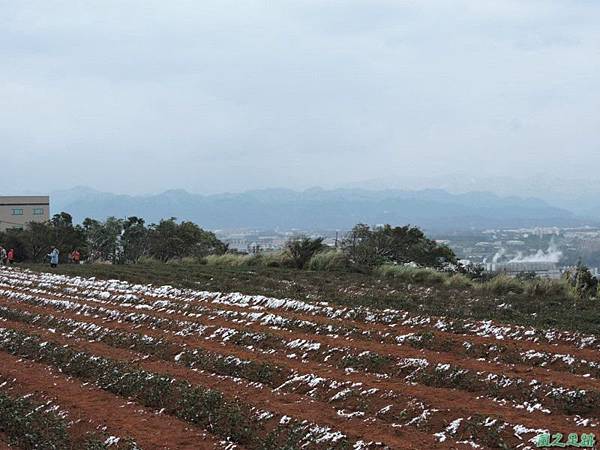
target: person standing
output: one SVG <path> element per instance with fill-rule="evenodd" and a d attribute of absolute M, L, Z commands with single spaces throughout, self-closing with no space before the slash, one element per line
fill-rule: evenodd
<path fill-rule="evenodd" d="M 80 250 L 75 249 L 72 253 L 72 262 L 75 264 L 80 264 L 81 255 L 79 251 Z"/>
<path fill-rule="evenodd" d="M 15 257 L 15 252 L 13 248 L 12 248 L 8 251 L 7 256 L 8 264 L 11 265 L 14 263 Z"/>
<path fill-rule="evenodd" d="M 49 257 L 50 261 L 50 266 L 53 268 L 57 267 L 57 266 L 59 262 L 59 251 L 56 247 L 52 247 L 52 248 L 51 252 L 47 255 Z"/>
<path fill-rule="evenodd" d="M 6 265 L 7 258 L 7 254 L 6 249 L 4 249 L 1 245 L 0 248 L 0 262 L 2 265 Z"/>

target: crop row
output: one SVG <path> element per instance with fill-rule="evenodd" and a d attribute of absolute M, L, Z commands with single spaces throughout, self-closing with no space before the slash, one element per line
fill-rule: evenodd
<path fill-rule="evenodd" d="M 0 307 L 0 317 L 9 320 L 35 324 L 90 340 L 96 340 L 114 347 L 129 349 L 158 357 L 166 361 L 174 361 L 189 368 L 206 370 L 222 375 L 242 378 L 267 385 L 277 392 L 293 392 L 308 395 L 312 398 L 333 403 L 337 407 L 340 414 L 361 416 L 374 415 L 386 421 L 399 421 L 417 423 L 426 407 L 413 398 L 403 399 L 396 392 L 361 388 L 348 381 L 329 380 L 310 374 L 300 374 L 284 366 L 227 356 L 200 348 L 192 348 L 175 344 L 164 339 L 158 339 L 144 334 L 132 333 L 106 328 L 85 322 L 28 312 L 4 307 Z"/>
<path fill-rule="evenodd" d="M 148 355 L 152 355 L 166 361 L 175 361 L 188 367 L 210 371 L 222 375 L 245 378 L 251 381 L 266 384 L 270 386 L 277 386 L 287 378 L 284 370 L 267 363 L 252 361 L 243 361 L 237 358 L 220 354 L 202 349 L 192 349 L 140 333 L 121 331 L 99 326 L 92 323 L 77 321 L 44 314 L 36 314 L 26 311 L 0 306 L 0 317 L 7 320 L 33 324 L 92 341 L 98 341 L 113 347 L 133 350 Z"/>
<path fill-rule="evenodd" d="M 500 343 L 486 344 L 463 341 L 461 345 L 457 345 L 455 340 L 440 336 L 430 331 L 411 333 L 398 336 L 389 332 L 385 333 L 334 325 L 324 325 L 305 320 L 291 319 L 269 313 L 217 310 L 189 304 L 179 305 L 171 301 L 156 301 L 151 305 L 143 304 L 146 310 L 155 309 L 169 313 L 181 312 L 191 320 L 204 316 L 219 316 L 235 322 L 246 321 L 250 323 L 255 321 L 259 324 L 293 331 L 297 330 L 316 334 L 373 341 L 398 345 L 409 345 L 413 348 L 455 353 L 472 358 L 484 358 L 501 363 L 531 365 L 588 376 L 598 376 L 600 372 L 600 363 L 576 358 L 572 355 L 531 350 L 523 351 L 512 346 L 504 345 Z M 126 306 L 139 303 L 140 299 L 133 294 L 113 296 L 98 290 L 87 290 L 85 298 L 97 298 L 103 303 L 114 303 Z M 34 294 L 42 294 L 34 288 Z M 72 300 L 80 300 L 77 296 Z"/>
<path fill-rule="evenodd" d="M 501 324 L 497 325 L 490 321 L 477 321 L 428 316 L 415 315 L 406 311 L 391 309 L 381 311 L 368 308 L 343 308 L 331 306 L 325 302 L 310 303 L 293 299 L 281 299 L 262 296 L 180 289 L 169 286 L 154 287 L 150 285 L 131 285 L 125 282 L 114 280 L 105 281 L 92 279 L 68 278 L 67 287 L 60 283 L 66 279 L 59 276 L 53 287 L 57 292 L 61 291 L 86 297 L 135 304 L 152 304 L 175 310 L 182 309 L 192 311 L 204 312 L 199 303 L 210 303 L 213 310 L 218 305 L 251 310 L 253 315 L 258 311 L 284 311 L 301 313 L 305 317 L 322 317 L 328 319 L 332 325 L 336 319 L 339 323 L 350 321 L 359 323 L 388 325 L 390 333 L 398 326 L 432 329 L 460 335 L 474 335 L 482 337 L 491 337 L 497 340 L 529 341 L 536 343 L 563 343 L 571 345 L 578 349 L 587 348 L 600 349 L 600 340 L 595 336 L 552 330 L 542 330 L 529 327 Z M 305 319 L 294 321 L 295 326 L 312 326 L 312 323 Z M 283 317 L 271 317 L 275 323 L 284 323 Z M 345 331 L 352 331 L 352 326 L 346 326 Z M 342 328 L 339 334 L 345 334 Z M 47 281 L 43 286 L 48 287 Z"/>
<path fill-rule="evenodd" d="M 353 339 L 368 340 L 372 338 L 376 342 L 451 353 L 472 359 L 486 356 L 488 349 L 493 360 L 511 364 L 530 359 L 536 365 L 595 376 L 594 367 L 582 359 L 572 362 L 570 354 L 520 351 L 517 341 L 502 347 L 501 337 L 546 342 L 576 342 L 575 336 L 532 333 L 523 327 L 521 335 L 515 333 L 516 327 L 499 327 L 490 323 L 476 323 L 477 335 L 488 335 L 497 340 L 498 346 L 463 336 L 464 344 L 450 348 L 449 344 L 461 341 L 444 335 L 448 331 L 448 320 L 405 315 L 402 311 L 382 312 L 403 318 L 403 328 L 414 327 L 414 332 L 398 336 L 394 322 L 371 328 L 366 324 L 351 330 L 351 310 L 333 309 L 331 325 L 323 324 L 323 319 L 310 320 L 310 316 L 319 317 L 318 308 L 332 308 L 327 305 L 236 294 L 186 292 L 168 287 L 152 288 L 119 282 L 101 282 L 65 278 L 65 283 L 30 281 L 28 288 L 23 287 L 28 283 L 12 282 L 8 291 L 28 289 L 36 297 L 50 297 L 32 304 L 56 307 L 85 315 L 98 315 L 110 319 L 155 327 L 174 335 L 224 342 L 265 356 L 262 360 L 282 361 L 271 366 L 287 372 L 274 372 L 278 384 L 285 375 L 281 390 L 300 390 L 308 396 L 321 395 L 313 387 L 328 383 L 309 373 L 289 372 L 288 360 L 317 363 L 327 367 L 372 373 L 376 377 L 386 377 L 398 386 L 406 384 L 408 393 L 413 382 L 432 387 L 453 387 L 456 381 L 465 384 L 462 390 L 485 395 L 502 404 L 506 397 L 519 399 L 518 407 L 543 413 L 548 408 L 586 413 L 581 409 L 564 409 L 569 401 L 577 408 L 586 408 L 585 393 L 581 390 L 567 389 L 558 385 L 535 383 L 531 376 L 527 379 L 499 377 L 496 373 L 478 372 L 452 365 L 431 363 L 437 359 L 433 354 L 429 361 L 415 358 L 400 358 L 401 353 L 395 352 L 396 356 L 381 353 L 350 350 L 327 344 L 338 338 L 341 346 L 361 349 L 364 345 L 352 345 Z M 475 429 L 479 430 L 477 435 L 514 433 L 518 430 L 497 417 L 463 417 L 457 427 L 452 421 L 438 431 L 439 439 L 469 439 Z M 204 369 L 216 373 L 232 370 L 229 376 L 251 377 L 244 367 L 251 359 L 220 358 L 226 367 Z M 315 338 L 287 339 L 278 329 L 314 334 Z M 419 406 L 424 424 L 437 411 Z M 354 409 L 344 408 L 341 413 L 366 412 L 370 415 L 372 411 L 358 405 Z M 582 347 L 594 348 L 595 343 L 580 335 Z M 366 323 L 376 323 L 381 317 L 376 314 L 360 320 Z M 198 349 L 189 348 L 178 359 L 187 365 L 187 355 Z M 203 369 L 203 362 L 190 362 L 192 367 Z M 124 346 L 128 339 L 124 334 L 118 338 Z M 259 329 L 266 326 L 274 328 L 273 332 Z M 270 375 L 261 380 L 268 386 Z M 23 301 L 23 293 L 18 293 L 17 301 Z M 528 396 L 519 391 L 536 391 Z M 466 332 L 457 326 L 453 331 Z M 82 305 L 81 301 L 99 306 Z M 223 325 L 223 320 L 230 322 L 231 326 Z M 506 390 L 507 383 L 516 385 Z M 113 303 L 117 308 L 106 308 Z M 316 338 L 325 335 L 330 339 Z M 170 357 L 175 348 L 169 350 Z"/>
<path fill-rule="evenodd" d="M 120 396 L 133 399 L 139 404 L 156 409 L 208 430 L 212 433 L 250 448 L 277 449 L 284 445 L 299 446 L 303 445 L 321 449 L 321 443 L 328 448 L 347 448 L 351 445 L 343 434 L 304 421 L 300 422 L 266 411 L 260 411 L 242 402 L 225 398 L 220 392 L 170 377 L 141 370 L 132 365 L 73 350 L 69 347 L 42 340 L 36 336 L 0 328 L 0 350 L 16 355 L 48 364 L 59 369 L 64 373 L 95 384 L 100 388 Z"/>
<path fill-rule="evenodd" d="M 143 303 L 139 297 L 130 294 L 107 297 L 106 291 L 94 290 L 86 292 L 88 297 L 102 299 L 119 304 L 143 304 L 153 309 L 157 307 L 163 311 L 182 313 L 191 318 L 206 315 L 215 315 L 231 321 L 242 321 L 255 322 L 261 325 L 293 331 L 363 340 L 365 341 L 401 345 L 406 343 L 417 349 L 425 348 L 431 350 L 456 353 L 473 358 L 482 358 L 503 363 L 531 365 L 591 376 L 600 376 L 600 363 L 578 359 L 570 354 L 551 353 L 537 350 L 524 351 L 515 346 L 504 345 L 500 342 L 490 343 L 471 342 L 467 339 L 458 347 L 456 338 L 452 339 L 428 330 L 398 336 L 393 329 L 382 331 L 358 328 L 350 325 L 330 323 L 323 324 L 301 318 L 289 318 L 270 312 L 230 310 L 220 309 L 214 305 L 210 308 L 197 303 L 179 302 L 172 300 L 155 301 L 150 305 Z M 449 329 L 455 333 L 463 334 L 469 328 L 463 323 L 438 320 L 434 328 Z M 544 332 L 537 338 L 553 336 L 553 333 Z M 483 328 L 493 329 L 491 324 L 483 322 Z M 584 345 L 591 344 L 589 338 Z"/>
<path fill-rule="evenodd" d="M 169 347 L 171 344 L 163 340 L 157 340 L 146 335 L 129 334 L 107 329 L 76 321 L 40 316 L 34 316 L 26 312 L 11 311 L 6 318 L 13 320 L 23 319 L 19 314 L 29 317 L 28 321 L 36 322 L 46 320 L 45 325 L 50 325 L 59 330 L 70 332 L 77 330 L 88 330 L 92 334 L 85 334 L 86 338 L 94 339 L 99 336 L 102 341 L 109 344 L 138 350 L 167 358 L 175 357 L 179 362 L 193 367 L 197 357 L 191 349 L 185 350 L 179 347 Z M 321 389 L 329 390 L 334 387 L 338 391 L 328 399 L 334 402 L 344 401 L 344 408 L 341 412 L 355 411 L 361 414 L 368 410 L 369 397 L 375 393 L 376 389 L 371 390 L 364 388 L 357 392 L 356 387 L 345 385 L 341 383 L 331 383 L 324 379 L 308 374 L 296 374 L 275 390 L 297 390 L 298 386 L 306 385 L 306 394 L 313 396 Z M 397 406 L 397 401 L 391 392 L 382 392 L 382 400 L 387 397 L 388 405 L 378 411 L 377 418 L 391 419 L 396 421 L 400 420 L 406 425 L 429 429 L 428 423 L 431 415 L 437 412 L 433 409 L 428 409 L 421 403 L 414 400 L 406 403 L 407 407 L 393 414 L 391 410 Z M 482 427 L 482 432 L 499 436 L 506 441 L 514 432 L 507 423 L 502 421 L 498 418 L 488 419 L 500 428 L 493 433 L 489 425 L 484 425 L 468 418 L 464 423 L 469 425 L 464 433 L 472 434 L 477 426 Z M 224 364 L 220 373 L 226 373 L 242 375 L 243 367 L 248 363 L 235 358 L 222 358 L 220 364 Z M 436 368 L 437 376 L 447 371 Z M 262 381 L 270 385 L 267 378 Z M 527 406 L 537 410 L 533 404 Z M 152 353 L 153 347 L 157 352 Z M 116 335 L 110 338 L 111 333 Z M 109 337 L 105 340 L 102 336 Z M 392 413 L 388 418 L 388 413 Z"/>
<path fill-rule="evenodd" d="M 50 401 L 39 402 L 33 400 L 29 394 L 24 396 L 9 391 L 11 381 L 0 379 L 0 429 L 8 438 L 10 444 L 15 445 L 24 450 L 35 449 L 62 450 L 141 450 L 134 441 L 113 436 L 106 436 L 100 432 L 88 432 L 83 435 L 72 431 L 72 421 L 69 420 L 67 412 L 61 411 L 60 406 Z"/>
<path fill-rule="evenodd" d="M 436 423 L 440 424 L 440 412 L 432 408 L 428 408 L 421 402 L 415 399 L 409 400 L 404 399 L 400 402 L 395 392 L 387 391 L 378 392 L 374 389 L 363 388 L 352 384 L 329 380 L 309 374 L 296 374 L 274 390 L 304 393 L 312 397 L 319 397 L 328 396 L 328 400 L 334 404 L 343 403 L 343 409 L 337 410 L 340 415 L 358 416 L 368 420 L 365 413 L 372 413 L 375 405 L 373 401 L 374 395 L 378 395 L 379 401 L 388 402 L 374 414 L 378 419 L 392 422 L 397 426 L 409 426 L 432 431 L 439 431 L 438 424 L 432 428 L 430 424 L 432 419 L 437 416 Z M 161 342 L 141 334 L 138 338 L 125 336 L 113 341 L 111 337 L 108 341 L 120 342 L 125 346 L 131 346 L 148 349 L 152 348 L 155 342 L 159 353 L 165 355 L 174 355 L 175 349 L 166 351 Z M 234 371 L 240 368 L 235 368 L 241 361 L 234 358 L 229 358 L 226 363 L 232 365 L 224 371 Z M 81 327 L 81 323 L 66 321 L 74 326 L 102 333 L 107 332 L 97 327 Z M 191 351 L 192 361 L 194 357 L 193 350 L 188 349 L 179 355 L 179 363 L 184 362 Z M 49 323 L 60 330 L 65 322 L 61 323 L 52 317 Z M 512 433 L 511 428 L 499 430 L 499 435 L 510 434 L 502 439 L 509 439 Z M 493 419 L 503 427 L 507 427 L 508 423 Z M 18 319 L 14 310 L 9 317 L 13 320 Z M 485 427 L 483 431 L 490 433 L 489 427 Z M 93 335 L 87 335 L 86 338 L 93 338 Z M 137 345 L 134 339 L 139 339 Z"/>
<path fill-rule="evenodd" d="M 162 300 L 187 303 L 200 301 L 249 308 L 255 311 L 265 309 L 292 311 L 334 319 L 354 320 L 363 322 L 433 328 L 442 331 L 460 334 L 471 334 L 505 340 L 509 339 L 551 343 L 565 343 L 577 348 L 587 348 L 600 349 L 600 339 L 594 336 L 550 330 L 538 330 L 532 327 L 497 325 L 489 321 L 452 320 L 442 317 L 437 317 L 413 315 L 401 310 L 375 310 L 367 308 L 346 308 L 334 307 L 325 303 L 310 303 L 297 300 L 271 298 L 258 295 L 244 295 L 237 293 L 226 294 L 218 292 L 196 291 L 188 289 L 180 289 L 169 286 L 154 287 L 149 285 L 134 285 L 120 280 L 98 280 L 52 274 L 39 274 L 27 271 L 8 270 L 0 278 L 0 282 L 12 285 L 34 286 L 93 297 L 98 296 L 105 299 L 111 298 L 120 301 L 144 303 L 146 299 Z"/>
<path fill-rule="evenodd" d="M 571 355 L 553 354 L 537 351 L 518 351 L 513 347 L 501 345 L 474 344 L 465 340 L 462 345 L 457 346 L 454 341 L 441 338 L 430 332 L 410 333 L 408 335 L 396 336 L 395 340 L 398 345 L 407 344 L 416 349 L 424 348 L 437 351 L 449 351 L 450 349 L 459 354 L 475 358 L 489 356 L 488 359 L 506 363 L 520 363 L 552 368 L 582 374 L 587 376 L 594 375 L 599 371 L 600 364 L 595 362 L 577 359 Z M 148 318 L 144 315 L 134 314 L 135 319 L 143 321 L 150 320 L 153 326 L 160 326 L 160 323 L 156 323 L 156 319 Z M 325 329 L 317 329 L 315 334 L 328 332 L 330 337 L 336 330 L 329 327 Z M 191 320 L 198 319 L 203 316 L 186 312 L 186 316 Z M 167 313 L 174 313 L 172 309 L 166 310 L 160 310 Z M 280 322 L 279 318 L 275 316 L 273 321 Z M 208 315 L 215 311 L 207 311 Z M 273 314 L 268 316 L 273 318 Z"/>
<path fill-rule="evenodd" d="M 538 350 L 522 350 L 513 345 L 506 345 L 500 342 L 492 343 L 482 343 L 465 340 L 458 346 L 455 342 L 430 331 L 423 331 L 404 335 L 396 336 L 395 340 L 402 343 L 406 342 L 414 348 L 445 352 L 476 359 L 483 358 L 489 361 L 498 362 L 506 364 L 518 364 L 548 368 L 552 370 L 590 376 L 595 378 L 600 377 L 600 363 L 583 359 L 578 359 L 575 355 L 569 354 L 551 353 Z"/>
<path fill-rule="evenodd" d="M 91 341 L 98 341 L 113 347 L 133 350 L 142 354 L 155 356 L 167 362 L 175 362 L 189 368 L 203 370 L 217 374 L 263 384 L 278 392 L 305 394 L 316 400 L 333 403 L 341 414 L 362 416 L 371 415 L 388 422 L 397 421 L 409 422 L 419 417 L 426 408 L 422 403 L 394 392 L 362 388 L 351 382 L 327 379 L 306 373 L 302 374 L 287 367 L 260 361 L 221 354 L 201 348 L 193 348 L 143 334 L 106 328 L 90 323 L 43 314 L 34 314 L 30 312 L 0 306 L 0 318 L 44 327 Z"/>
<path fill-rule="evenodd" d="M 548 408 L 560 410 L 568 414 L 590 415 L 595 411 L 594 404 L 600 397 L 599 393 L 593 390 L 569 389 L 556 385 L 551 385 L 515 378 L 500 376 L 493 373 L 477 372 L 444 364 L 432 365 L 426 360 L 421 360 L 414 366 L 415 358 L 398 359 L 372 352 L 350 351 L 346 348 L 331 348 L 317 342 L 305 341 L 287 341 L 270 333 L 261 333 L 225 328 L 203 326 L 193 331 L 210 339 L 219 339 L 243 347 L 272 354 L 277 351 L 287 358 L 298 358 L 302 360 L 328 364 L 342 369 L 367 371 L 396 378 L 401 376 L 412 382 L 418 382 L 427 386 L 453 388 L 457 386 L 467 391 L 485 395 L 491 398 L 508 400 L 514 402 L 521 408 L 536 409 L 549 412 Z M 157 319 L 153 316 L 137 314 L 128 318 L 136 321 L 149 322 L 161 329 L 179 330 L 185 325 L 181 321 L 171 322 L 166 319 Z M 123 314 L 114 310 L 107 311 L 114 319 L 115 314 Z M 66 301 L 48 300 L 55 305 Z M 419 340 L 413 340 L 414 345 L 418 345 Z M 69 302 L 71 308 L 77 308 Z M 190 323 L 188 329 L 194 324 Z"/>

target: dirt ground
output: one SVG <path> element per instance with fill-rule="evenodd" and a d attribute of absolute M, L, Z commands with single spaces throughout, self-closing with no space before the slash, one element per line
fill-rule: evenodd
<path fill-rule="evenodd" d="M 396 309 L 373 309 L 329 304 L 324 302 L 135 284 L 117 280 L 103 280 L 11 269 L 0 269 L 0 379 L 9 380 L 0 392 L 13 397 L 30 395 L 40 402 L 51 399 L 68 419 L 68 434 L 82 434 L 75 425 L 85 423 L 83 428 L 133 441 L 142 449 L 263 448 L 380 448 L 403 449 L 444 448 L 536 448 L 537 439 L 544 433 L 581 434 L 599 433 L 600 407 L 600 339 L 592 335 L 484 321 L 460 321 Z M 167 384 L 185 386 L 176 391 L 150 384 L 135 395 L 104 382 L 102 370 L 145 373 L 145 380 L 168 376 Z M 181 413 L 179 405 L 189 405 L 187 390 L 197 387 L 218 395 L 219 402 L 228 407 L 202 421 Z M 95 377 L 74 369 L 75 361 L 91 358 L 89 364 L 103 363 Z M 0 421 L 0 450 L 15 441 Z M 202 400 L 192 405 L 200 416 L 211 407 Z M 76 356 L 68 361 L 64 348 Z M 40 344 L 25 345 L 29 338 Z"/>

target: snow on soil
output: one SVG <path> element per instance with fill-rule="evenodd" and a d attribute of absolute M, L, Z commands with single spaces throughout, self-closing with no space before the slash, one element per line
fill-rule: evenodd
<path fill-rule="evenodd" d="M 101 280 L 2 268 L 0 272 L 0 297 L 20 302 L 31 302 L 92 317 L 102 316 L 112 320 L 140 323 L 168 323 L 169 319 L 158 318 L 152 313 L 185 314 L 190 321 L 179 320 L 178 336 L 199 335 L 206 339 L 227 342 L 240 336 L 240 330 L 196 323 L 192 320 L 199 317 L 220 317 L 233 323 L 254 323 L 277 329 L 286 329 L 291 326 L 310 331 L 322 326 L 310 320 L 291 319 L 278 313 L 288 311 L 331 320 L 330 324 L 318 332 L 333 337 L 347 333 L 337 324 L 337 320 L 360 320 L 364 323 L 392 326 L 396 324 L 417 329 L 423 327 L 453 333 L 457 322 L 449 318 L 416 315 L 401 310 L 338 307 L 324 302 L 306 302 L 294 299 L 280 299 L 257 295 L 201 291 L 164 286 L 132 284 L 118 280 Z M 574 349 L 572 353 L 553 353 L 536 350 L 520 351 L 523 361 L 538 361 L 541 367 L 558 362 L 567 366 L 586 364 L 591 370 L 600 369 L 600 362 L 576 358 L 577 349 L 600 350 L 600 342 L 596 336 L 553 330 L 540 330 L 527 327 L 472 320 L 460 322 L 460 332 L 465 339 L 464 348 L 469 349 L 473 344 L 468 341 L 468 336 L 479 336 L 496 340 L 569 345 Z M 324 378 L 312 373 L 295 373 L 272 391 L 282 393 L 305 386 L 309 396 L 316 395 L 317 389 L 327 390 L 329 403 L 344 401 L 355 395 L 362 397 L 392 398 L 394 394 L 377 388 L 362 388 L 357 384 L 333 378 Z M 495 373 L 476 372 L 479 379 L 500 389 L 521 385 L 544 393 L 544 397 L 576 399 L 586 395 L 586 390 L 557 386 L 546 386 L 534 380 L 528 381 Z M 444 376 L 455 376 L 466 373 L 447 363 L 433 363 L 426 358 L 403 358 L 395 364 L 399 369 L 412 371 L 405 379 L 412 383 L 420 371 L 432 369 Z M 281 341 L 285 348 L 295 351 L 287 357 L 306 361 L 310 353 L 329 352 L 324 362 L 337 352 L 346 352 L 345 348 L 327 348 L 319 342 L 300 338 Z M 482 426 L 510 430 L 519 441 L 531 441 L 544 430 L 503 422 L 488 416 Z M 342 432 L 314 424 L 307 424 L 306 442 L 335 443 L 346 437 Z M 449 440 L 475 448 L 481 447 L 470 438 L 458 440 L 460 427 L 465 418 L 457 418 L 433 435 L 440 443 Z M 427 422 L 440 410 L 415 402 L 415 411 L 405 422 L 391 425 L 412 427 Z M 489 400 L 531 414 L 552 414 L 542 401 L 510 402 L 499 398 Z M 363 411 L 343 407 L 335 409 L 338 417 L 368 421 L 375 419 Z M 65 323 L 90 334 L 110 331 L 95 324 L 64 319 Z M 415 332 L 396 334 L 391 327 L 389 334 L 400 347 L 415 336 Z M 576 416 L 571 422 L 577 427 L 594 427 L 599 424 L 593 418 Z M 383 417 L 392 413 L 394 402 L 376 408 L 375 417 Z M 272 411 L 257 411 L 258 420 L 269 420 L 275 416 Z M 259 333 L 248 331 L 243 335 L 259 343 L 265 337 Z M 273 355 L 274 349 L 263 349 L 248 345 L 250 351 Z M 248 362 L 232 356 L 225 360 L 227 364 L 242 365 Z M 115 309 L 115 305 L 130 307 L 138 312 L 128 313 Z M 357 441 L 353 448 L 368 448 L 373 443 Z M 120 437 L 110 436 L 104 444 L 117 445 Z M 284 425 L 292 419 L 284 415 L 278 421 Z M 219 309 L 219 305 L 238 308 L 234 311 Z M 370 357 L 372 352 L 361 352 L 357 357 Z M 174 361 L 179 363 L 184 353 L 175 355 Z M 346 374 L 356 373 L 356 369 L 347 367 Z M 387 374 L 374 374 L 383 379 L 389 378 Z M 154 339 L 147 335 L 148 343 Z M 84 299 L 91 304 L 81 304 Z M 232 443 L 223 443 L 231 448 Z"/>

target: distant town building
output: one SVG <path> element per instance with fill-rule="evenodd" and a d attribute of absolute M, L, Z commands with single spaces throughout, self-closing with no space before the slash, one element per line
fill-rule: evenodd
<path fill-rule="evenodd" d="M 49 220 L 49 196 L 0 196 L 0 231 L 4 231 L 11 228 L 23 228 L 28 222 L 43 222 Z"/>
<path fill-rule="evenodd" d="M 235 233 L 227 233 L 220 230 L 217 234 L 220 240 L 229 245 L 229 249 L 245 253 L 255 253 L 278 250 L 283 248 L 287 239 L 286 236 L 279 234 L 274 234 L 268 231 L 263 233 L 258 231 Z"/>
<path fill-rule="evenodd" d="M 511 262 L 495 263 L 487 263 L 485 269 L 490 272 L 500 273 L 504 273 L 510 276 L 515 276 L 521 273 L 534 273 L 538 276 L 548 278 L 560 278 L 562 272 L 560 270 L 557 262 L 545 261 L 509 261 Z"/>

